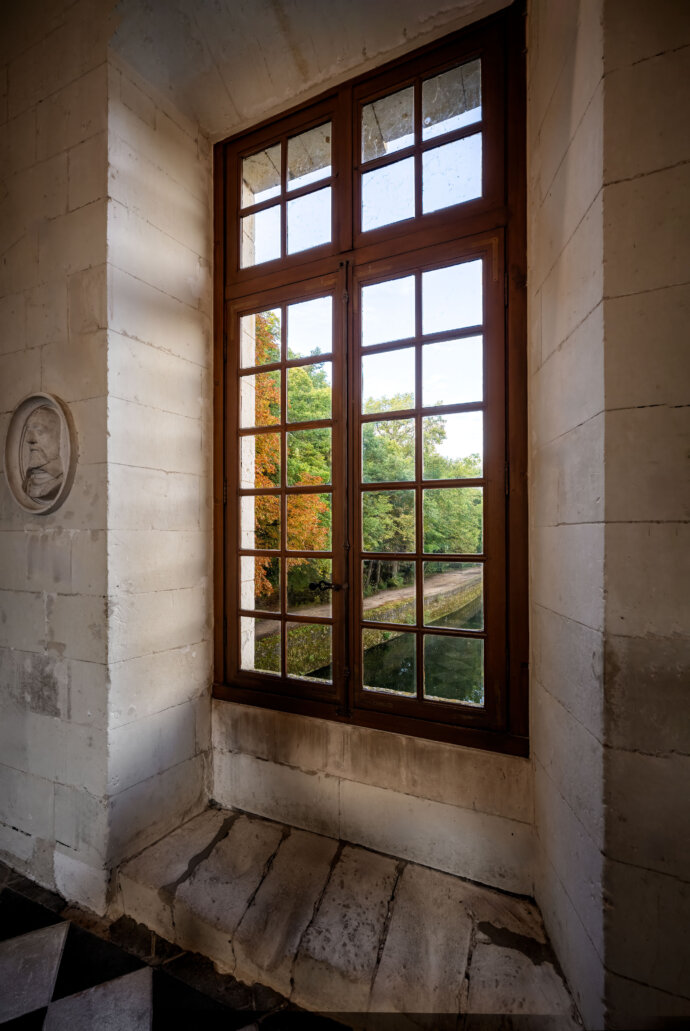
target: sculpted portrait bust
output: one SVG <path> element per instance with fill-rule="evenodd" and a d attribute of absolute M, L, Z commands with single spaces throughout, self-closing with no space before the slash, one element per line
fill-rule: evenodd
<path fill-rule="evenodd" d="M 26 398 L 17 406 L 10 421 L 5 448 L 5 472 L 9 487 L 16 501 L 25 511 L 39 513 L 51 512 L 63 502 L 71 486 L 76 454 L 74 435 L 68 410 L 59 399 L 51 395 L 40 393 Z"/>

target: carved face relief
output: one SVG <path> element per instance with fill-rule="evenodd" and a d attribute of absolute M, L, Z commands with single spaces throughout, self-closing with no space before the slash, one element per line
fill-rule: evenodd
<path fill-rule="evenodd" d="M 16 501 L 25 511 L 37 513 L 52 511 L 64 500 L 71 485 L 75 455 L 72 429 L 68 411 L 58 399 L 46 394 L 37 394 L 27 398 L 17 406 L 10 422 L 5 449 L 5 471 L 10 489 Z"/>
<path fill-rule="evenodd" d="M 55 498 L 62 484 L 64 472 L 60 454 L 60 420 L 56 411 L 47 407 L 39 407 L 30 414 L 25 424 L 23 436 L 23 465 L 25 472 L 23 486 L 25 493 L 34 500 Z"/>

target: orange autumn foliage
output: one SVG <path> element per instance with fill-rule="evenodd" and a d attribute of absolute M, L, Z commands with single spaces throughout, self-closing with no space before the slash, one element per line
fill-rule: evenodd
<path fill-rule="evenodd" d="M 288 498 L 288 547 L 292 550 L 321 550 L 328 547 L 329 530 L 322 517 L 328 512 L 328 502 L 322 495 L 293 495 Z M 274 487 L 280 484 L 281 450 L 279 433 L 266 433 L 255 436 L 255 487 Z M 279 423 L 281 406 L 280 385 L 280 371 L 257 375 L 255 401 L 256 424 L 263 426 Z M 279 498 L 274 496 L 256 496 L 255 504 L 257 546 L 273 549 L 280 548 L 280 509 Z M 255 360 L 257 366 L 280 360 L 280 328 L 278 319 L 272 312 L 257 314 L 255 322 Z M 268 556 L 255 559 L 255 592 L 257 597 L 269 595 L 276 590 L 276 585 L 270 582 L 267 574 L 272 560 Z M 301 476 L 301 482 L 308 484 L 323 483 L 322 477 L 305 471 Z M 304 557 L 289 560 L 292 568 L 310 561 Z"/>

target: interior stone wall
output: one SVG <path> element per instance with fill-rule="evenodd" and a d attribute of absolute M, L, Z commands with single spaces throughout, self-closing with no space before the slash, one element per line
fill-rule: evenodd
<path fill-rule="evenodd" d="M 69 404 L 76 428 L 79 458 L 73 488 L 61 508 L 48 515 L 26 514 L 12 500 L 4 475 L 0 481 L 0 855 L 44 885 L 56 887 L 68 897 L 101 904 L 105 890 L 106 831 L 105 788 L 107 772 L 106 357 L 105 312 L 107 108 L 106 44 L 108 29 L 104 6 L 89 0 L 7 5 L 3 8 L 0 49 L 0 435 L 4 444 L 10 413 L 25 395 L 38 391 L 53 393 Z"/>
<path fill-rule="evenodd" d="M 611 1027 L 652 1026 L 662 1018 L 686 1018 L 690 1010 L 690 955 L 686 931 L 690 919 L 690 868 L 686 851 L 690 835 L 690 590 L 690 358 L 688 348 L 688 317 L 690 313 L 690 136 L 681 123 L 690 109 L 690 6 L 678 0 L 650 4 L 637 0 L 605 0 L 604 264 L 606 479 L 605 803 L 607 814 L 604 875 L 608 1021 Z"/>
<path fill-rule="evenodd" d="M 591 0 L 562 4 L 536 0 L 528 8 L 528 272 L 530 465 L 531 737 L 535 779 L 535 807 L 538 859 L 536 895 L 554 944 L 588 1027 L 603 1027 L 604 953 L 602 882 L 604 835 L 603 763 L 604 759 L 603 677 L 604 581 L 604 472 L 603 173 L 604 87 L 602 2 Z"/>
<path fill-rule="evenodd" d="M 108 794 L 111 813 L 109 858 L 112 865 L 168 832 L 206 805 L 210 742 L 211 512 L 211 352 L 212 154 L 209 142 L 199 129 L 111 52 L 108 83 L 108 513 L 109 627 Z"/>

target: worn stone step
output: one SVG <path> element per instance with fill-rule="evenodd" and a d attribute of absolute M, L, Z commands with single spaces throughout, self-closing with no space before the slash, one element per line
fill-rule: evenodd
<path fill-rule="evenodd" d="M 304 1007 L 336 1011 L 367 1011 L 371 984 L 375 972 L 379 949 L 400 865 L 394 859 L 353 846 L 345 846 L 333 871 L 316 914 L 300 946 L 295 965 L 293 1000 Z"/>
<path fill-rule="evenodd" d="M 281 846 L 266 877 L 236 930 L 233 943 L 236 962 L 235 976 L 248 983 L 259 981 L 286 996 L 290 996 L 293 963 L 302 937 L 313 917 L 318 902 L 330 875 L 332 862 L 338 849 L 338 841 L 300 830 L 293 829 Z"/>
<path fill-rule="evenodd" d="M 397 1028 L 455 1028 L 459 1012 L 465 1020 L 549 1019 L 549 1026 L 567 1031 L 579 1027 L 571 999 L 546 940 L 539 912 L 533 903 L 443 873 L 327 837 L 230 810 L 209 809 L 136 857 L 119 871 L 120 901 L 125 914 L 153 929 L 182 948 L 207 955 L 221 971 L 234 974 L 240 981 L 265 985 L 304 1008 L 336 1016 L 355 1027 L 376 1031 L 389 1031 L 391 1019 Z"/>

